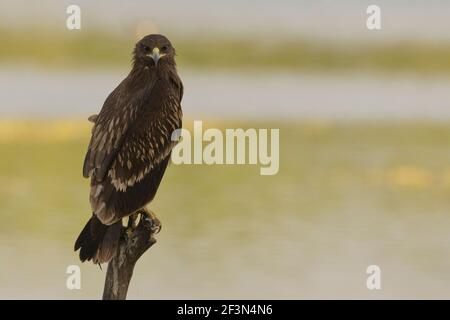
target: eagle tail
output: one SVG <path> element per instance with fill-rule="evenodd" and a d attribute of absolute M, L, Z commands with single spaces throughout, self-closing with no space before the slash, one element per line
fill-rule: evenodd
<path fill-rule="evenodd" d="M 82 262 L 91 260 L 96 264 L 107 263 L 115 255 L 118 248 L 122 231 L 122 225 L 121 220 L 111 225 L 102 224 L 100 220 L 99 220 L 94 213 L 93 215 L 82 230 L 75 243 L 74 250 L 76 251 L 80 249 L 80 259 Z"/>

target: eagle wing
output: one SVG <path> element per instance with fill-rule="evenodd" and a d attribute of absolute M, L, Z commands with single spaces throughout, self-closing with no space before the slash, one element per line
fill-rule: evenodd
<path fill-rule="evenodd" d="M 109 96 L 96 120 L 91 140 L 84 163 L 83 173 L 85 177 L 91 176 L 91 191 L 90 198 L 92 210 L 104 224 L 110 224 L 140 208 L 152 199 L 162 177 L 171 151 L 176 142 L 171 140 L 172 131 L 181 127 L 181 109 L 180 104 L 182 93 L 182 86 L 178 88 L 168 81 L 157 79 L 153 84 L 140 91 L 127 95 L 121 94 L 120 86 Z M 139 186 L 146 181 L 156 185 L 156 189 L 150 186 L 146 189 Z M 164 168 L 159 167 L 163 161 Z M 138 191 L 143 194 L 135 195 Z"/>
<path fill-rule="evenodd" d="M 124 140 L 123 143 L 111 165 L 108 175 L 116 189 L 123 191 L 138 182 L 157 165 L 168 156 L 176 142 L 171 140 L 172 132 L 181 127 L 181 120 L 182 116 L 179 97 L 169 84 L 162 80 L 157 80 L 150 95 L 141 102 L 148 106 L 143 108 Z"/>
<path fill-rule="evenodd" d="M 98 116 L 96 116 L 91 138 L 83 167 L 83 176 L 87 178 L 91 176 L 95 177 L 99 182 L 103 180 L 120 148 L 128 132 L 129 127 L 134 123 L 137 118 L 140 105 L 138 96 L 133 97 L 133 94 L 127 93 L 126 81 L 123 81 L 107 98 Z M 148 91 L 152 90 L 153 84 Z M 141 95 L 146 93 L 142 91 Z"/>

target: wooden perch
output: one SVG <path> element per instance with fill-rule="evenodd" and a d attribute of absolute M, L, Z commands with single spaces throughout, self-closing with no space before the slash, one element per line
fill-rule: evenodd
<path fill-rule="evenodd" d="M 160 222 L 155 218 L 154 220 L 143 218 L 148 216 L 147 211 L 141 211 L 139 216 L 140 220 L 137 226 L 131 230 L 124 227 L 123 230 L 120 244 L 116 254 L 108 264 L 103 294 L 103 300 L 122 300 L 126 299 L 128 289 L 133 273 L 134 267 L 139 258 L 153 245 L 157 242 L 154 236 L 161 228 Z"/>

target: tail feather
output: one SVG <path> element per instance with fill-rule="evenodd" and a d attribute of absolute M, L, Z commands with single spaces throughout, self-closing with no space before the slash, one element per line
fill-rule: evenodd
<path fill-rule="evenodd" d="M 91 260 L 95 263 L 104 263 L 109 261 L 115 254 L 119 244 L 122 227 L 121 221 L 109 226 L 102 224 L 94 214 L 82 230 L 75 243 L 74 249 L 75 251 L 80 250 L 80 259 L 82 262 Z"/>
<path fill-rule="evenodd" d="M 93 260 L 99 261 L 106 262 L 110 260 L 116 253 L 119 246 L 120 238 L 122 227 L 121 221 L 107 227 L 105 235 L 104 233 L 103 239 L 99 246 L 96 254 Z"/>

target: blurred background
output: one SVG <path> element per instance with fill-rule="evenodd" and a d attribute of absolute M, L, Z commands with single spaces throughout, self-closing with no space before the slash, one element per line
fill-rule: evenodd
<path fill-rule="evenodd" d="M 192 165 L 170 166 L 152 206 L 164 225 L 157 244 L 139 260 L 128 296 L 135 299 L 190 298 L 264 298 L 268 299 L 329 298 L 450 298 L 450 5 L 449 1 L 293 1 L 151 1 L 0 1 L 0 6 L 0 262 L 0 298 L 100 299 L 105 271 L 91 264 L 80 264 L 72 244 L 89 216 L 88 181 L 82 178 L 81 169 L 91 130 L 86 117 L 99 111 L 106 96 L 129 73 L 132 47 L 141 36 L 151 33 L 165 33 L 177 49 L 179 72 L 186 88 L 183 103 L 186 128 L 192 127 L 192 120 L 203 120 L 205 127 L 232 128 L 280 128 L 280 170 L 276 176 L 259 176 L 259 167 L 247 165 L 223 166 Z M 382 30 L 370 31 L 366 28 L 366 9 L 371 3 L 381 6 Z M 66 266 L 76 264 L 82 267 L 82 290 L 66 289 Z M 380 265 L 382 291 L 366 289 L 366 267 L 372 264 Z M 66 7 L 72 3 L 81 6 L 81 30 L 66 29 Z"/>

